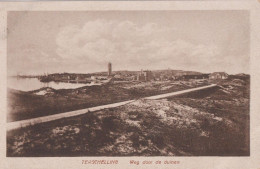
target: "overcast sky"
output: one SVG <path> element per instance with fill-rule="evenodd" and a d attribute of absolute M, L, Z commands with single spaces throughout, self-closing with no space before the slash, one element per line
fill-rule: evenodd
<path fill-rule="evenodd" d="M 8 12 L 8 51 L 7 55 L 8 59 L 8 74 L 33 74 L 63 72 L 86 73 L 100 71 L 107 71 L 107 62 L 112 62 L 113 70 L 167 69 L 168 68 L 174 69 L 191 70 L 204 72 L 225 71 L 229 73 L 249 73 L 249 42 L 250 38 L 249 21 L 249 13 L 246 11 L 126 11 L 94 11 L 90 12 Z"/>

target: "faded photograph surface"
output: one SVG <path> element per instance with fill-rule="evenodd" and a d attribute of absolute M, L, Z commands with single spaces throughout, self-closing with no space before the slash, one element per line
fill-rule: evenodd
<path fill-rule="evenodd" d="M 7 91 L 8 95 L 7 130 L 7 157 L 37 157 L 56 156 L 60 157 L 83 156 L 250 156 L 249 126 L 250 78 L 249 72 L 250 44 L 250 35 L 249 12 L 241 10 L 227 11 L 223 10 L 215 11 L 112 11 L 52 12 L 38 11 L 22 12 L 14 11 L 7 14 Z"/>

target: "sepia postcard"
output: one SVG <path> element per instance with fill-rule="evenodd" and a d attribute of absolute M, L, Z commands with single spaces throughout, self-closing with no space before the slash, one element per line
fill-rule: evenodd
<path fill-rule="evenodd" d="M 0 168 L 8 169 L 83 168 L 180 168 L 221 169 L 225 168 L 246 169 L 260 169 L 260 116 L 259 112 L 260 54 L 260 3 L 256 1 L 244 1 L 89 1 L 61 2 L 0 2 L 0 68 L 1 78 L 0 91 L 1 95 L 0 104 L 2 116 L 0 126 L 1 149 Z"/>

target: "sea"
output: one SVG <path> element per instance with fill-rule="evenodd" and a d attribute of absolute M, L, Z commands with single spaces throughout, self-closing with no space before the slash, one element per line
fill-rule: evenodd
<path fill-rule="evenodd" d="M 73 89 L 85 86 L 87 86 L 98 85 L 93 82 L 87 84 L 81 83 L 75 83 L 57 82 L 42 82 L 37 78 L 22 78 L 12 77 L 8 77 L 7 80 L 7 87 L 13 89 L 23 91 L 31 91 L 39 89 L 44 87 L 48 87 L 56 89 Z"/>

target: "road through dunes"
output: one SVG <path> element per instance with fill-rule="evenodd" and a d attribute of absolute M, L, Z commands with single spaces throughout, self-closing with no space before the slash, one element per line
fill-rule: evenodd
<path fill-rule="evenodd" d="M 116 103 L 98 106 L 89 108 L 83 109 L 67 112 L 51 115 L 40 117 L 24 120 L 12 122 L 7 123 L 7 128 L 8 132 L 10 130 L 18 129 L 23 127 L 30 126 L 41 123 L 52 121 L 60 119 L 65 118 L 76 116 L 91 112 L 93 112 L 105 109 L 118 107 L 135 101 L 136 100 L 128 100 L 130 101 L 125 101 Z M 150 99 L 152 100 L 165 98 L 183 94 L 196 91 L 202 90 L 218 86 L 216 84 L 212 84 L 210 85 L 205 86 L 189 89 L 163 94 L 161 94 L 153 96 L 146 97 L 143 99 Z"/>

